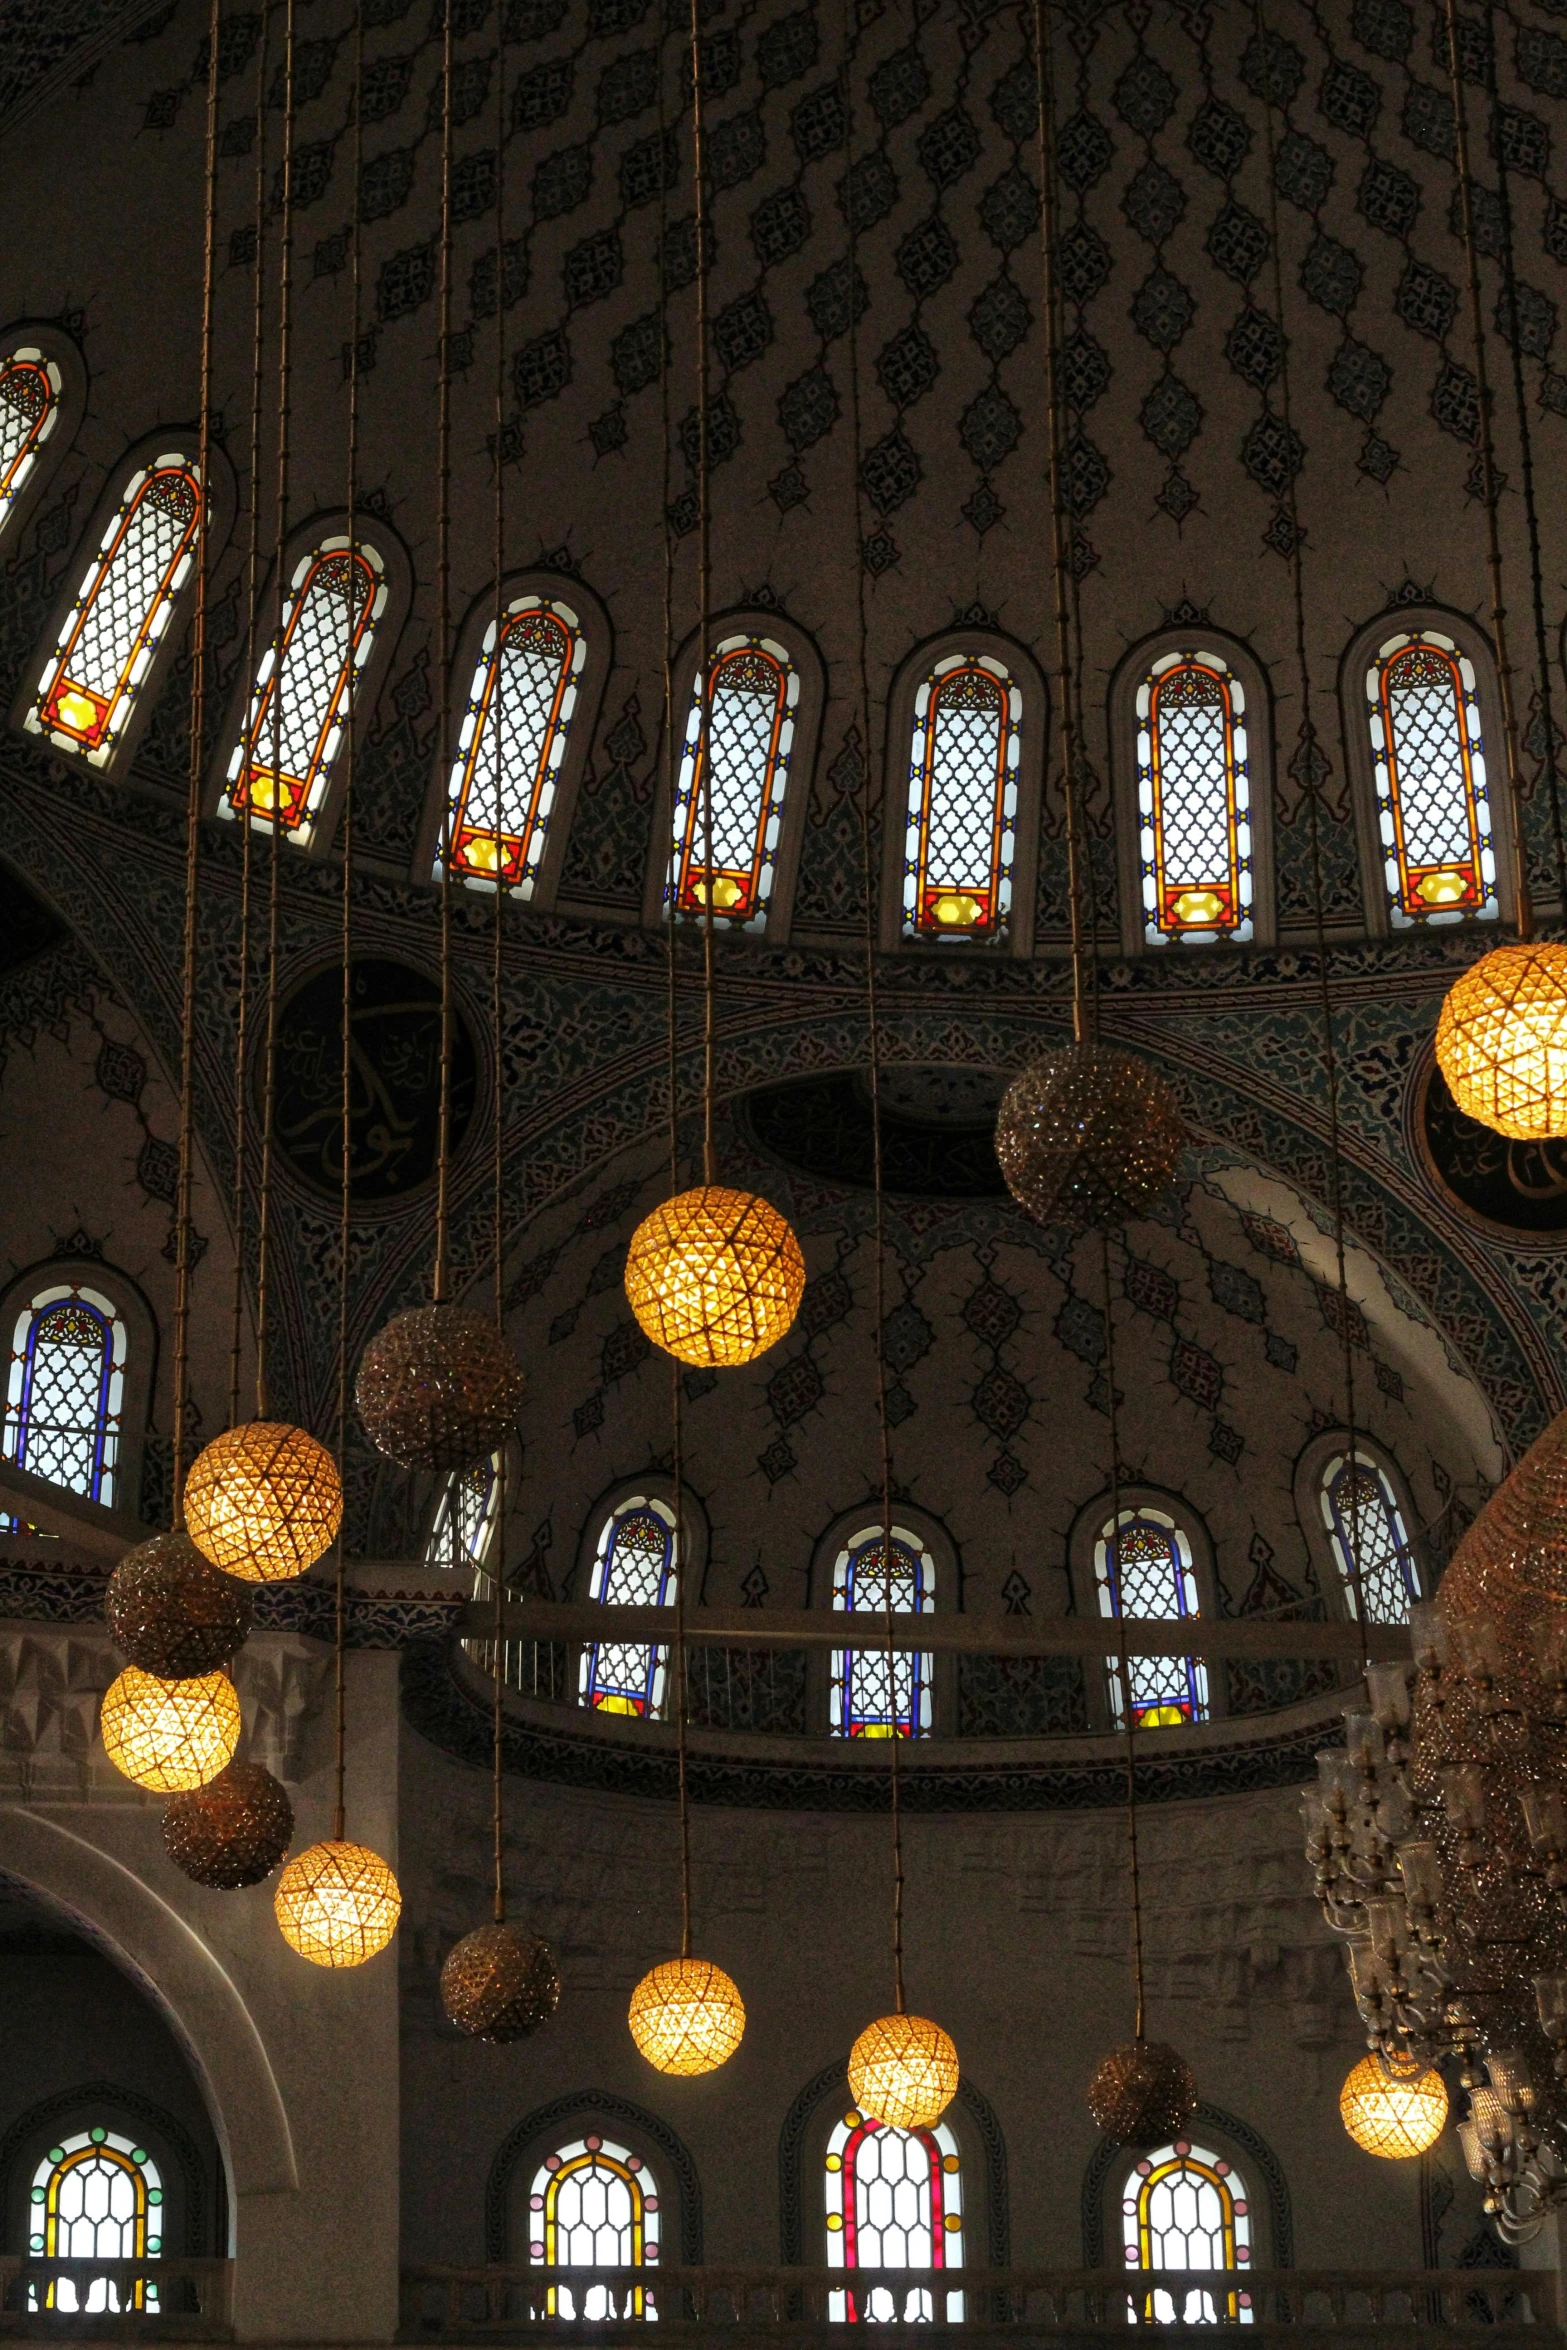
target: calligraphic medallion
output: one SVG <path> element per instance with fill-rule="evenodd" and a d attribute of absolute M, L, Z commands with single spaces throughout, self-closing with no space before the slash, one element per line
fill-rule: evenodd
<path fill-rule="evenodd" d="M 1426 1173 L 1446 1202 L 1492 1235 L 1530 1246 L 1567 1245 L 1567 1140 L 1532 1142 L 1511 1140 L 1466 1115 L 1456 1104 L 1433 1058 L 1416 1084 L 1413 1103 L 1415 1138 Z"/>
<path fill-rule="evenodd" d="M 430 1180 L 436 1170 L 440 1096 L 441 1015 L 437 980 L 386 957 L 355 957 L 350 964 L 350 1198 L 357 1208 L 395 1205 Z M 315 972 L 289 996 L 278 1012 L 274 1136 L 279 1156 L 312 1190 L 339 1198 L 343 1149 L 342 1069 L 343 969 L 339 964 Z M 477 1060 L 472 1034 L 454 1005 L 449 1116 L 451 1147 L 456 1152 L 473 1118 L 477 1084 Z"/>

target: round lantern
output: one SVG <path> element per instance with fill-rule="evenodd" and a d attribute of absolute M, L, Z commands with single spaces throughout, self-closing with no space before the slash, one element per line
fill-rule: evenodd
<path fill-rule="evenodd" d="M 489 1923 L 473 1930 L 454 1945 L 443 1964 L 440 1981 L 441 2002 L 448 2019 L 468 2036 L 503 2045 L 527 2037 L 552 2017 L 559 2002 L 560 1982 L 548 1944 L 539 1936 L 507 1923 Z"/>
<path fill-rule="evenodd" d="M 458 1471 L 475 1465 L 503 1444 L 512 1431 L 524 1389 L 524 1372 L 495 1321 L 464 1307 L 440 1304 L 408 1310 L 389 1322 L 366 1347 L 356 1381 L 356 1400 L 364 1427 L 378 1450 L 400 1466 L 434 1472 Z"/>
<path fill-rule="evenodd" d="M 251 1632 L 252 1602 L 243 1585 L 215 1568 L 183 1531 L 160 1534 L 128 1551 L 110 1578 L 104 1608 L 111 1635 L 129 1663 L 161 1680 L 180 1680 L 209 1674 L 235 1654 Z"/>
<path fill-rule="evenodd" d="M 706 1185 L 683 1193 L 655 1208 L 636 1229 L 630 1245 L 625 1276 L 626 1293 L 640 1326 L 657 1345 L 683 1362 L 704 1367 L 734 1367 L 752 1361 L 785 1336 L 798 1311 L 806 1281 L 803 1254 L 788 1221 L 766 1201 L 749 1193 Z"/>
<path fill-rule="evenodd" d="M 1419 2156 L 1437 2142 L 1447 2121 L 1449 2106 L 1447 2089 L 1439 2071 L 1412 2063 L 1406 2068 L 1388 2064 L 1375 2052 L 1358 2061 L 1346 2078 L 1340 2097 L 1340 2113 L 1347 2133 L 1367 2153 L 1396 2161 Z"/>
<path fill-rule="evenodd" d="M 163 1814 L 163 1838 L 169 1857 L 185 1875 L 201 1885 L 232 1891 L 261 1882 L 284 1858 L 294 1830 L 294 1815 L 285 1789 L 271 1773 L 258 1764 L 234 1762 L 203 1787 L 173 1796 Z"/>
<path fill-rule="evenodd" d="M 848 2063 L 848 2080 L 855 2102 L 868 2116 L 896 2129 L 913 2130 L 932 2127 L 951 2102 L 959 2085 L 959 2064 L 953 2040 L 936 2022 L 918 2015 L 894 2013 L 870 2023 L 856 2039 Z"/>
<path fill-rule="evenodd" d="M 1088 2088 L 1087 2099 L 1091 2117 L 1104 2135 L 1119 2144 L 1140 2148 L 1154 2147 L 1178 2136 L 1189 2124 L 1196 2109 L 1198 2090 L 1193 2069 L 1172 2045 L 1135 2039 L 1112 2050 L 1096 2069 Z"/>
<path fill-rule="evenodd" d="M 1495 947 L 1464 973 L 1447 994 L 1438 1023 L 1435 1054 L 1454 1101 L 1463 1113 L 1510 1139 L 1536 1142 L 1567 1137 L 1567 944 L 1529 941 Z"/>
<path fill-rule="evenodd" d="M 1174 1096 L 1164 1080 L 1140 1057 L 1116 1046 L 1075 1044 L 1037 1059 L 1011 1083 L 1001 1103 L 995 1137 L 996 1155 L 1011 1193 L 1037 1222 L 1079 1231 L 1114 1228 L 1145 1213 L 1173 1182 L 1186 1134 Z"/>
<path fill-rule="evenodd" d="M 304 1958 L 324 1968 L 347 1968 L 367 1962 L 390 1942 L 398 1921 L 402 1901 L 396 1878 L 385 1862 L 370 1849 L 350 1842 L 329 1840 L 316 1844 L 291 1860 L 280 1878 L 273 1901 L 283 1938 Z"/>
<path fill-rule="evenodd" d="M 745 2008 L 736 1984 L 719 1966 L 697 1958 L 683 1957 L 657 1965 L 635 1986 L 630 2005 L 628 2023 L 639 2053 L 661 2073 L 683 2076 L 705 2075 L 725 2063 L 739 2047 L 745 2029 Z"/>
<path fill-rule="evenodd" d="M 324 1555 L 338 1535 L 343 1509 L 341 1483 L 333 1456 L 306 1431 L 286 1423 L 262 1420 L 234 1426 L 208 1444 L 193 1463 L 184 1491 L 185 1522 L 193 1542 L 214 1565 L 247 1582 L 267 1583 L 298 1577 Z"/>
<path fill-rule="evenodd" d="M 231 1762 L 241 1731 L 240 1703 L 232 1681 L 222 1672 L 175 1680 L 159 1679 L 129 1664 L 104 1693 L 99 1724 L 107 1757 L 128 1779 L 155 1792 L 171 1794 L 205 1785 Z"/>

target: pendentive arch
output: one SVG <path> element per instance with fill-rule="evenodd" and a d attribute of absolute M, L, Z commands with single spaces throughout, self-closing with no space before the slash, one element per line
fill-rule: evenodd
<path fill-rule="evenodd" d="M 552 2150 L 561 2139 L 600 2125 L 612 2125 L 654 2167 L 663 2193 L 674 2192 L 678 2207 L 679 2264 L 700 2266 L 703 2255 L 703 2213 L 700 2177 L 688 2148 L 668 2124 L 638 2104 L 615 2094 L 590 2089 L 565 2095 L 532 2110 L 510 2130 L 493 2158 L 486 2182 L 484 2214 L 486 2260 L 498 2264 L 514 2256 L 508 2238 L 511 2181 L 519 2166 Z M 666 2247 L 676 2231 L 661 2231 Z"/>
<path fill-rule="evenodd" d="M 778 2161 L 781 2262 L 787 2266 L 820 2266 L 824 2259 L 819 2242 L 813 2257 L 807 2232 L 820 2217 L 819 2181 L 814 2166 L 807 2177 L 807 2158 L 825 2150 L 832 2114 L 848 2108 L 847 2058 L 841 2058 L 818 2071 L 793 2099 L 780 2130 Z M 971 2213 L 976 2184 L 983 2198 L 983 2228 L 971 2234 L 970 2264 L 1006 2269 L 1011 2257 L 1008 2163 L 1005 2141 L 993 2106 L 965 2072 L 953 2103 L 942 2117 L 959 2137 L 960 2152 L 969 2157 L 965 2201 Z"/>
<path fill-rule="evenodd" d="M 1292 2200 L 1283 2168 L 1270 2145 L 1254 2127 L 1220 2107 L 1200 2100 L 1194 2111 L 1190 2134 L 1195 2139 L 1207 2134 L 1220 2139 L 1219 2151 L 1233 2156 L 1254 2194 L 1262 2196 L 1267 2230 L 1266 2261 L 1258 2259 L 1254 2265 L 1288 2270 L 1294 2263 Z M 1106 2137 L 1096 2147 L 1085 2170 L 1080 2201 L 1083 2265 L 1090 2269 L 1121 2268 L 1122 2261 L 1108 2259 L 1107 2207 L 1110 2187 L 1124 2166 L 1135 2164 L 1138 2152 Z"/>

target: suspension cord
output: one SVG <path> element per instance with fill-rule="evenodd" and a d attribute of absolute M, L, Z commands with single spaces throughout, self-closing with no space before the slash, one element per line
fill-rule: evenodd
<path fill-rule="evenodd" d="M 1110 1432 L 1112 1508 L 1108 1568 L 1116 1622 L 1118 1670 L 1124 1732 L 1125 1808 L 1132 1931 L 1136 2040 L 1145 2038 L 1146 2004 L 1144 1932 L 1141 1888 L 1138 1803 L 1135 1748 L 1136 1708 L 1131 1676 L 1122 1573 L 1122 1536 L 1121 1469 L 1110 1247 L 1108 1232 L 1100 1233 L 1105 1325 L 1105 1364 Z"/>
<path fill-rule="evenodd" d="M 667 1103 L 670 1195 L 679 1192 L 678 959 L 677 952 L 681 851 L 675 840 L 674 819 L 679 762 L 675 733 L 676 700 L 674 622 L 675 536 L 671 513 L 672 486 L 670 302 L 668 280 L 668 194 L 665 156 L 669 138 L 666 48 L 671 19 L 661 22 L 658 61 L 658 129 L 660 164 L 658 185 L 661 478 L 663 681 L 662 729 L 663 807 L 669 812 L 664 885 L 666 927 Z"/>
<path fill-rule="evenodd" d="M 502 789 L 506 768 L 504 729 L 507 703 L 501 686 L 505 623 L 505 524 L 504 436 L 507 341 L 505 329 L 505 180 L 507 144 L 505 46 L 504 29 L 497 25 L 496 104 L 497 185 L 495 251 L 495 334 L 493 567 L 495 583 L 493 703 L 496 738 L 493 847 L 495 887 L 491 941 L 490 1004 L 495 1088 L 492 1155 L 493 1311 L 497 1331 L 502 1328 L 504 1305 L 504 1169 L 505 1067 L 503 1015 L 505 873 Z M 492 1513 L 487 1538 L 492 1604 L 492 1916 L 497 1925 L 505 1924 L 504 1849 L 504 1730 L 506 1553 L 508 1445 L 504 1440 L 496 1453 Z"/>
<path fill-rule="evenodd" d="M 440 175 L 439 349 L 437 443 L 437 632 L 439 645 L 437 747 L 443 809 L 440 864 L 440 1030 L 435 1249 L 432 1297 L 437 1304 L 446 1298 L 449 1281 L 450 1163 L 453 1022 L 451 957 L 454 814 L 448 757 L 452 671 L 450 636 L 451 446 L 451 335 L 453 228 L 451 195 L 453 130 L 453 32 L 451 0 L 438 0 L 442 30 L 442 85 Z M 497 283 L 497 304 L 503 290 Z"/>
<path fill-rule="evenodd" d="M 700 705 L 697 752 L 703 844 L 703 952 L 704 992 L 703 1131 L 704 1184 L 711 1187 L 715 1180 L 714 1115 L 715 1057 L 715 876 L 713 862 L 713 817 L 710 763 L 713 679 L 710 672 L 712 611 L 711 462 L 709 419 L 709 333 L 708 312 L 710 244 L 705 138 L 704 70 L 700 32 L 701 0 L 691 0 L 690 30 L 693 95 L 693 158 L 696 234 L 696 334 Z"/>

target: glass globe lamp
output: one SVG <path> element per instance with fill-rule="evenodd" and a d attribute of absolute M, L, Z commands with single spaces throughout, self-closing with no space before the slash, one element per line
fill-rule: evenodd
<path fill-rule="evenodd" d="M 1087 2100 L 1093 2123 L 1115 2144 L 1148 2148 L 1178 2136 L 1191 2122 L 1198 2101 L 1198 2085 L 1192 2067 L 1173 2046 L 1138 2037 L 1114 2048 L 1098 2065 L 1088 2085 Z"/>
<path fill-rule="evenodd" d="M 1114 1045 L 1076 1043 L 1040 1056 L 1011 1082 L 999 1108 L 995 1138 L 996 1157 L 1013 1198 L 1041 1225 L 1059 1224 L 1074 1232 L 1113 1229 L 1148 1212 L 1174 1180 L 1187 1134 L 1173 1092 L 1161 1076 L 1142 1058 Z"/>
<path fill-rule="evenodd" d="M 957 2053 L 951 2037 L 931 2019 L 899 2012 L 879 2018 L 864 2029 L 854 2043 L 848 2066 L 849 2087 L 861 2111 L 892 2128 L 911 2130 L 932 2127 L 956 2095 L 960 2077 Z"/>
<path fill-rule="evenodd" d="M 657 1965 L 635 1986 L 627 2019 L 638 2051 L 657 2071 L 678 2076 L 696 2076 L 716 2070 L 736 2052 L 745 2031 L 745 2008 L 736 1984 L 722 1969 L 708 1961 L 686 1956 Z"/>
<path fill-rule="evenodd" d="M 1469 1117 L 1512 1140 L 1539 1142 L 1567 1137 L 1567 944 L 1532 940 L 1498 946 L 1475 963 L 1451 988 L 1441 1008 L 1435 1054 L 1456 1105 Z"/>
<path fill-rule="evenodd" d="M 184 1490 L 185 1525 L 194 1544 L 213 1565 L 244 1582 L 269 1583 L 298 1577 L 326 1553 L 339 1532 L 343 1508 L 341 1485 L 334 1457 L 307 1431 L 286 1423 L 260 1420 L 230 1428 L 206 1446 L 192 1465 Z"/>
<path fill-rule="evenodd" d="M 367 1847 L 341 1840 L 327 1840 L 313 1846 L 287 1863 L 274 1895 L 275 1914 L 285 1939 L 302 1957 L 323 1968 L 346 1968 L 366 1963 L 390 1942 L 400 1916 L 401 1898 L 397 1880 L 385 1861 Z"/>
<path fill-rule="evenodd" d="M 507 2044 L 529 2036 L 553 2016 L 559 2001 L 560 1983 L 551 1952 L 542 1937 L 507 1922 L 493 1922 L 474 1929 L 453 1946 L 441 1969 L 440 1996 L 446 2017 L 465 2035 L 495 2044 Z"/>
<path fill-rule="evenodd" d="M 1375 2051 L 1358 2062 L 1346 2078 L 1340 2097 L 1340 2114 L 1350 2138 L 1366 2152 L 1385 2159 L 1402 2160 L 1421 2155 L 1437 2142 L 1447 2121 L 1449 2104 L 1446 2086 L 1437 2069 L 1422 2069 L 1418 2063 L 1402 2068 L 1388 2066 Z"/>
<path fill-rule="evenodd" d="M 125 1667 L 103 1696 L 99 1726 L 108 1760 L 137 1785 L 168 1795 L 204 1786 L 228 1766 L 237 1747 L 241 1726 L 239 1698 L 232 1682 L 223 1671 L 177 1680 L 161 1680 L 133 1665 Z"/>
<path fill-rule="evenodd" d="M 631 1241 L 625 1276 L 626 1294 L 639 1324 L 654 1343 L 683 1362 L 703 1367 L 734 1367 L 749 1363 L 779 1341 L 792 1325 L 803 1295 L 806 1269 L 799 1243 L 787 1220 L 763 1198 L 719 1186 L 704 1186 L 684 1192 L 657 1207 L 638 1226 Z"/>
<path fill-rule="evenodd" d="M 172 1797 L 163 1815 L 163 1838 L 168 1857 L 194 1883 L 230 1892 L 261 1882 L 282 1861 L 293 1835 L 294 1815 L 286 1790 L 270 1772 L 258 1764 L 235 1762 L 202 1787 Z"/>
<path fill-rule="evenodd" d="M 504 1443 L 514 1428 L 525 1385 L 522 1367 L 500 1328 L 491 1318 L 463 1306 L 443 1302 L 396 1314 L 367 1345 L 356 1378 L 356 1401 L 364 1428 L 379 1451 L 400 1466 L 437 1473 L 460 1471 L 478 1463 Z"/>

